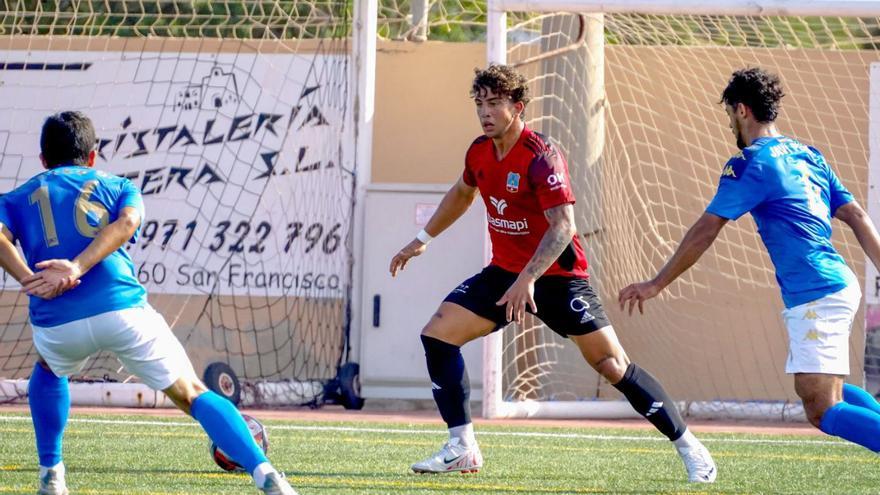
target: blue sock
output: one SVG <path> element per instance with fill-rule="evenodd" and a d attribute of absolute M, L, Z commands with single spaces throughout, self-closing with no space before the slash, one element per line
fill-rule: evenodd
<path fill-rule="evenodd" d="M 857 386 L 846 383 L 843 386 L 843 399 L 846 403 L 868 409 L 876 413 L 880 414 L 880 403 L 867 391 Z"/>
<path fill-rule="evenodd" d="M 845 439 L 858 444 L 875 452 L 880 452 L 880 414 L 874 412 L 869 409 L 861 407 L 845 402 L 839 402 L 825 412 L 821 420 L 820 429 L 825 433 Z"/>
<path fill-rule="evenodd" d="M 215 393 L 208 391 L 197 397 L 193 402 L 190 409 L 193 418 L 198 421 L 214 443 L 232 459 L 245 468 L 248 473 L 252 474 L 255 468 L 260 464 L 268 461 L 265 455 L 254 439 L 239 411 L 231 402 Z"/>
<path fill-rule="evenodd" d="M 465 368 L 465 364 L 459 347 L 422 334 L 421 339 L 425 350 L 428 371 L 432 384 L 432 392 L 442 418 L 450 428 L 460 426 L 471 423 L 469 399 L 470 395 L 469 379 Z"/>
<path fill-rule="evenodd" d="M 62 440 L 70 409 L 70 397 L 67 377 L 60 378 L 37 362 L 29 381 L 28 400 L 35 432 L 36 442 L 40 465 L 44 467 L 53 467 L 62 461 Z"/>

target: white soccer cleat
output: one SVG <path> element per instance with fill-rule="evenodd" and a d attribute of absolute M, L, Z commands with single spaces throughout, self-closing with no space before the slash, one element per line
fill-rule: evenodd
<path fill-rule="evenodd" d="M 54 469 L 49 469 L 44 476 L 40 476 L 40 488 L 37 494 L 40 495 L 69 495 L 64 476 L 60 476 L 58 471 Z"/>
<path fill-rule="evenodd" d="M 267 475 L 262 487 L 260 487 L 262 492 L 268 495 L 298 495 L 296 491 L 292 488 L 281 473 L 274 472 Z"/>
<path fill-rule="evenodd" d="M 708 450 L 701 444 L 699 444 L 691 448 L 678 450 L 688 472 L 688 481 L 698 483 L 713 483 L 717 475 L 717 468 Z"/>
<path fill-rule="evenodd" d="M 411 469 L 416 473 L 447 473 L 451 472 L 472 473 L 477 473 L 483 464 L 483 458 L 479 448 L 476 444 L 470 447 L 466 447 L 460 444 L 459 438 L 453 438 L 448 441 L 439 451 L 432 456 L 422 461 L 412 464 Z"/>

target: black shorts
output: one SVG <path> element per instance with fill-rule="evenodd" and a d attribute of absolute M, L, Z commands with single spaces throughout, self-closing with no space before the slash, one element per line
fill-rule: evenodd
<path fill-rule="evenodd" d="M 543 276 L 536 281 L 534 295 L 537 311 L 536 316 L 555 332 L 564 337 L 572 335 L 584 335 L 604 327 L 610 324 L 599 299 L 586 278 L 579 278 L 559 276 Z M 499 306 L 495 303 L 500 299 L 517 278 L 518 274 L 506 271 L 496 266 L 490 265 L 455 288 L 444 300 L 461 306 L 484 318 L 491 320 L 497 325 L 493 331 L 501 329 L 508 324 L 505 305 Z"/>

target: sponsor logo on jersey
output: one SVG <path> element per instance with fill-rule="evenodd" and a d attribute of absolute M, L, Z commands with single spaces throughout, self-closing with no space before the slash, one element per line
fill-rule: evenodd
<path fill-rule="evenodd" d="M 546 181 L 551 191 L 554 191 L 566 187 L 566 182 L 564 173 L 552 173 L 547 177 Z"/>
<path fill-rule="evenodd" d="M 722 170 L 720 180 L 738 180 L 742 177 L 749 162 L 749 158 L 740 158 L 739 156 L 735 156 L 727 161 Z"/>
<path fill-rule="evenodd" d="M 499 216 L 503 216 L 504 212 L 508 205 L 506 200 L 496 198 L 490 195 L 490 202 L 495 208 Z"/>
<path fill-rule="evenodd" d="M 819 331 L 815 329 L 810 329 L 806 334 L 803 340 L 808 341 L 818 341 L 820 340 L 822 336 L 820 332 Z"/>
<path fill-rule="evenodd" d="M 520 174 L 512 172 L 509 172 L 506 183 L 506 188 L 508 192 L 514 193 L 518 192 L 520 181 Z"/>
<path fill-rule="evenodd" d="M 524 218 L 520 220 L 511 220 L 500 218 L 496 218 L 487 212 L 487 220 L 490 226 L 503 233 L 515 235 L 523 235 L 529 233 L 529 228 L 527 220 Z"/>

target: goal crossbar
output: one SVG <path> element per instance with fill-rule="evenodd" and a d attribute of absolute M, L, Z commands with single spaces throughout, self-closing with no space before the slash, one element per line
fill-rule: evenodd
<path fill-rule="evenodd" d="M 595 15 L 610 14 L 625 14 L 669 16 L 681 15 L 770 17 L 774 16 L 880 17 L 880 0 L 720 0 L 709 2 L 702 0 L 489 0 L 487 16 L 487 60 L 491 63 L 508 63 L 507 12 L 550 13 L 562 12 Z M 636 414 L 624 401 L 523 401 L 519 402 L 505 401 L 503 386 L 504 363 L 502 359 L 504 342 L 500 331 L 487 336 L 484 343 L 483 376 L 483 416 L 488 418 L 571 417 L 632 417 Z M 780 402 L 745 401 L 738 404 L 735 416 L 752 418 L 803 419 L 803 411 L 799 404 Z M 695 416 L 713 416 L 715 411 L 727 408 L 725 401 L 681 403 L 683 407 Z"/>
<path fill-rule="evenodd" d="M 724 0 L 709 2 L 702 0 L 544 0 L 489 0 L 489 10 L 500 12 L 518 11 L 529 12 L 573 12 L 601 14 L 705 15 L 758 16 L 825 16 L 848 17 L 869 17 L 880 16 L 880 2 L 873 0 L 804 0 L 800 1 L 784 0 Z"/>

